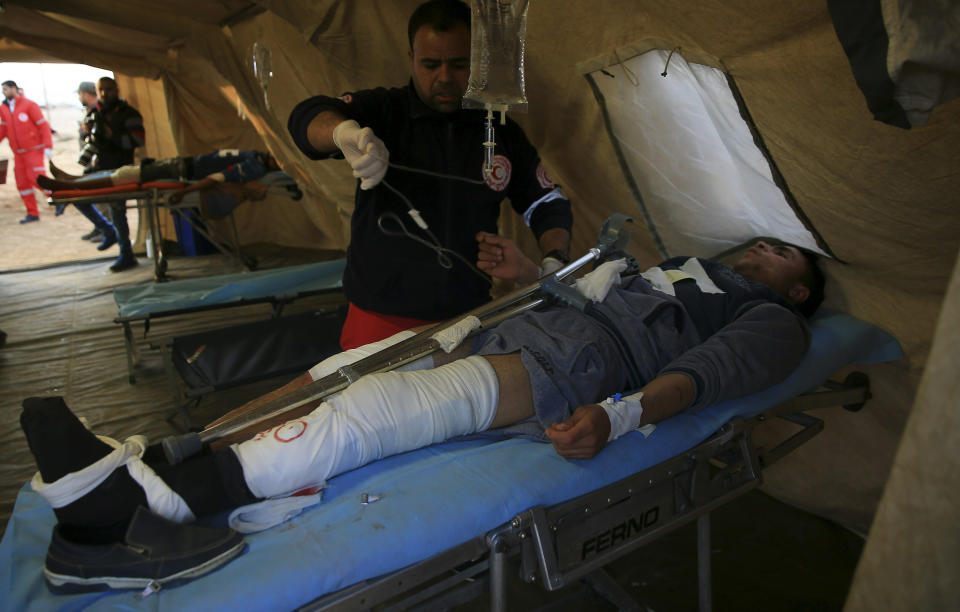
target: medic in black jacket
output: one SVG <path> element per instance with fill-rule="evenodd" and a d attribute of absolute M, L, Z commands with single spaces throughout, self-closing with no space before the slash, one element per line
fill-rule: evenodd
<path fill-rule="evenodd" d="M 508 118 L 505 125 L 497 124 L 493 173 L 484 173 L 484 111 L 460 109 L 468 78 L 470 45 L 469 8 L 457 1 L 437 0 L 421 5 L 410 19 L 410 58 L 413 77 L 407 87 L 350 92 L 338 98 L 319 96 L 301 102 L 290 115 L 288 127 L 298 147 L 311 159 L 347 158 L 360 182 L 356 193 L 343 287 L 352 306 L 341 342 L 345 348 L 371 342 L 418 323 L 451 318 L 489 300 L 490 282 L 472 266 L 478 261 L 477 233 L 497 234 L 501 200 L 507 197 L 537 238 L 541 251 L 556 260 L 565 261 L 572 222 L 570 203 L 545 172 L 537 152 L 514 121 Z M 397 165 L 467 179 L 458 180 L 408 171 Z M 418 211 L 429 230 L 421 229 L 409 213 L 410 205 Z M 460 255 L 442 254 L 431 245 L 433 241 Z"/>

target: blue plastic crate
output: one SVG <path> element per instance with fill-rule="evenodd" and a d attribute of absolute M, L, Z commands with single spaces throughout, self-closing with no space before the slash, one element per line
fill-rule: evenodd
<path fill-rule="evenodd" d="M 185 219 L 179 214 L 174 214 L 173 218 L 177 239 L 181 252 L 185 255 L 191 256 L 212 254 L 218 251 L 216 247 L 205 237 L 201 234 Z M 190 209 L 179 211 L 184 215 L 189 216 L 192 221 L 203 227 L 203 225 L 196 210 Z"/>

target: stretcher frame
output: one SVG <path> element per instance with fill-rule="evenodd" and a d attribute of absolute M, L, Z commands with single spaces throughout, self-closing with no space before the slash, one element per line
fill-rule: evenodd
<path fill-rule="evenodd" d="M 784 399 L 825 379 L 826 371 L 785 397 L 780 389 L 762 405 L 777 404 L 772 409 L 754 405 L 763 398 L 750 396 L 756 410 L 729 419 L 701 443 L 613 483 L 546 506 L 538 505 L 524 509 L 502 524 L 405 567 L 326 593 L 296 609 L 313 610 L 397 609 L 449 607 L 489 591 L 492 610 L 505 610 L 507 563 L 518 558 L 524 579 L 531 583 L 539 578 L 545 590 L 556 591 L 580 579 L 588 582 L 623 609 L 639 608 L 602 569 L 608 563 L 694 520 L 698 527 L 698 569 L 701 609 L 710 610 L 710 512 L 758 486 L 762 481 L 762 470 L 821 432 L 824 423 L 804 411 L 837 404 L 856 411 L 870 397 L 868 378 L 856 372 L 841 383 L 822 383 L 828 389 Z M 812 359 L 816 363 L 874 363 L 902 357 L 898 345 L 893 353 L 856 341 L 857 349 L 831 350 L 829 359 Z M 756 427 L 771 418 L 782 418 L 801 428 L 769 450 L 756 446 L 751 435 Z M 829 325 L 822 339 L 825 343 L 838 338 Z M 632 532 L 627 531 L 630 519 L 637 523 Z M 708 429 L 696 439 L 703 441 Z"/>
<path fill-rule="evenodd" d="M 606 565 L 696 520 L 699 610 L 712 610 L 710 512 L 763 484 L 762 470 L 823 431 L 824 421 L 805 412 L 812 409 L 838 405 L 858 411 L 870 397 L 869 378 L 857 371 L 840 383 L 826 381 L 826 389 L 802 395 L 749 419 L 735 418 L 702 443 L 678 455 L 607 486 L 549 507 L 537 506 L 520 513 L 511 520 L 486 533 L 408 567 L 322 596 L 298 609 L 316 611 L 371 609 L 379 605 L 389 610 L 444 609 L 489 593 L 491 611 L 501 612 L 507 609 L 508 562 L 519 557 L 520 577 L 527 583 L 539 582 L 546 591 L 556 591 L 582 580 L 622 610 L 644 610 L 604 569 Z M 768 450 L 754 445 L 753 430 L 771 418 L 785 419 L 800 429 Z"/>
<path fill-rule="evenodd" d="M 138 208 L 142 219 L 144 209 L 150 243 L 146 250 L 153 263 L 155 282 L 167 281 L 168 260 L 160 230 L 159 210 L 165 208 L 185 222 L 198 234 L 212 244 L 217 251 L 231 258 L 239 266 L 247 270 L 254 270 L 257 266 L 257 259 L 243 253 L 239 246 L 239 238 L 233 210 L 226 215 L 230 223 L 230 237 L 225 237 L 197 220 L 189 212 L 200 205 L 198 192 L 187 193 L 181 201 L 175 204 L 169 201 L 169 193 L 188 187 L 190 183 L 175 181 L 158 181 L 120 186 L 127 190 L 121 190 L 116 187 L 98 191 L 97 195 L 81 195 L 82 191 L 76 190 L 61 193 L 70 194 L 65 197 L 58 197 L 54 191 L 48 199 L 50 205 L 110 203 L 116 201 L 136 200 L 137 204 L 131 208 Z M 267 186 L 268 193 L 282 194 L 297 200 L 303 196 L 292 179 L 281 172 L 271 172 L 259 180 Z"/>
<path fill-rule="evenodd" d="M 113 203 L 113 202 L 135 200 L 135 205 L 126 205 L 127 209 L 136 208 L 147 223 L 147 231 L 150 243 L 146 250 L 153 263 L 155 281 L 160 282 L 167 280 L 168 262 L 159 228 L 159 208 L 164 207 L 187 222 L 199 234 L 205 238 L 220 252 L 228 256 L 246 269 L 252 269 L 256 264 L 255 260 L 244 257 L 236 243 L 236 228 L 232 213 L 228 215 L 233 228 L 234 240 L 230 243 L 207 229 L 199 226 L 183 209 L 195 208 L 199 203 L 189 193 L 179 205 L 173 205 L 167 200 L 166 191 L 181 189 L 187 185 L 183 183 L 148 183 L 135 190 L 93 195 L 57 197 L 56 192 L 47 200 L 51 205 Z"/>
<path fill-rule="evenodd" d="M 202 305 L 192 305 L 181 308 L 168 308 L 127 316 L 119 315 L 112 320 L 122 326 L 128 375 L 128 383 L 136 384 L 136 369 L 140 359 L 140 353 L 134 336 L 133 325 L 143 322 L 143 338 L 149 333 L 151 323 L 154 319 L 198 313 L 221 309 L 262 304 L 269 304 L 271 308 L 269 318 L 273 319 L 282 316 L 285 306 L 295 301 L 309 297 L 323 297 L 325 306 L 339 306 L 347 302 L 342 290 L 342 282 L 338 282 L 334 285 L 326 288 L 300 289 L 281 294 L 252 297 L 243 297 L 225 302 L 214 302 Z M 173 287 L 177 281 L 172 281 L 163 287 Z M 218 277 L 208 277 L 208 280 L 215 281 Z M 256 274 L 266 274 L 267 270 Z M 281 267 L 278 271 L 285 270 Z"/>

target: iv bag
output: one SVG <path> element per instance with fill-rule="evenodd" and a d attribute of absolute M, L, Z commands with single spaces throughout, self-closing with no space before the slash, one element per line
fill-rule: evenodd
<path fill-rule="evenodd" d="M 468 87 L 463 99 L 463 109 L 490 109 L 504 111 L 509 108 L 526 112 L 527 100 L 525 95 L 524 64 L 526 16 L 529 0 L 472 0 L 471 53 L 471 66 Z"/>
<path fill-rule="evenodd" d="M 271 53 L 269 48 L 255 41 L 252 48 L 252 67 L 254 75 L 257 79 L 263 92 L 265 107 L 270 110 L 270 103 L 268 98 L 267 89 L 270 80 L 273 76 L 271 65 Z"/>

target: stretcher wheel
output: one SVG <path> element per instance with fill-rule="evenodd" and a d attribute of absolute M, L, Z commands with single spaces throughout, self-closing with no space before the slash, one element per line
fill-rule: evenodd
<path fill-rule="evenodd" d="M 867 400 L 872 398 L 870 391 L 870 382 L 869 377 L 864 373 L 859 371 L 855 371 L 846 376 L 841 386 L 846 389 L 853 388 L 863 388 L 865 392 L 863 401 L 851 404 L 844 404 L 843 408 L 852 412 L 857 412 L 863 407 Z"/>

